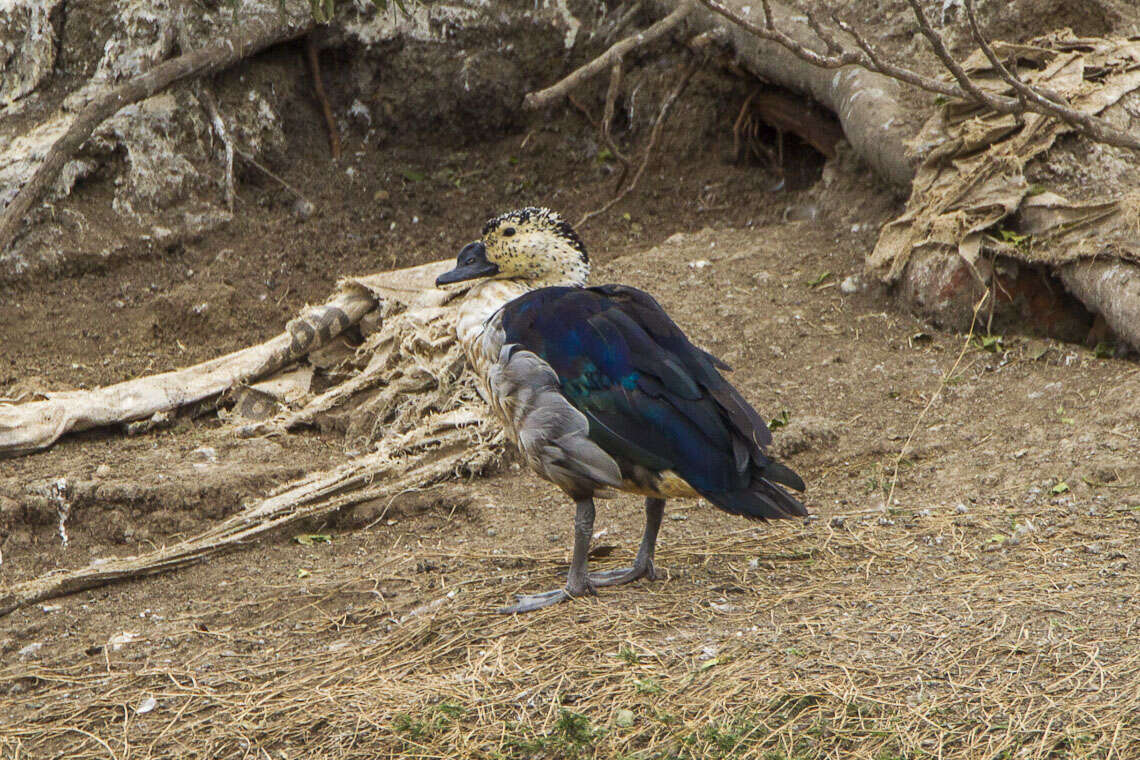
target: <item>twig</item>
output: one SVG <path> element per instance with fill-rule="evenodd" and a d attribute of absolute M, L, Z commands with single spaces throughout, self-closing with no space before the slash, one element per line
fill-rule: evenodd
<path fill-rule="evenodd" d="M 599 129 L 600 125 L 598 121 L 580 101 L 572 94 L 568 94 L 567 98 L 572 105 L 582 114 L 594 129 Z"/>
<path fill-rule="evenodd" d="M 974 332 L 980 310 L 988 298 L 993 301 L 993 294 L 988 287 L 974 307 L 970 327 L 961 349 L 955 361 L 951 367 L 942 377 L 937 388 L 923 409 L 916 418 L 893 464 L 893 470 L 885 506 L 889 509 L 892 502 L 898 479 L 899 467 L 918 428 L 927 413 L 938 399 L 959 366 L 974 337 Z"/>
<path fill-rule="evenodd" d="M 623 199 L 636 187 L 641 177 L 644 173 L 650 161 L 666 120 L 673 105 L 684 89 L 693 75 L 700 65 L 700 59 L 691 62 L 682 74 L 676 85 L 663 102 L 657 119 L 654 125 L 639 168 L 627 186 L 613 198 L 597 210 L 587 213 L 575 224 L 575 228 L 582 228 L 589 220 L 606 212 Z"/>
<path fill-rule="evenodd" d="M 198 96 L 209 114 L 214 129 L 224 146 L 225 152 L 225 175 L 224 184 L 225 200 L 228 211 L 232 214 L 234 208 L 235 188 L 233 167 L 235 150 L 233 142 L 213 96 L 206 88 L 200 88 Z"/>
<path fill-rule="evenodd" d="M 800 43 L 776 27 L 768 0 L 762 1 L 765 23 L 760 25 L 738 14 L 717 0 L 697 0 L 707 8 L 760 38 L 774 42 L 808 63 L 828 69 L 856 66 L 937 94 L 984 106 L 998 113 L 1017 115 L 1030 111 L 1065 121 L 1078 131 L 1096 142 L 1140 151 L 1140 139 L 1114 127 L 1104 119 L 1061 104 L 1023 83 L 1006 70 L 998 73 L 1018 92 L 1018 98 L 987 93 L 975 84 L 948 52 L 940 36 L 934 32 L 916 0 L 908 0 L 922 32 L 930 42 L 941 63 L 954 77 L 958 84 L 951 84 L 921 74 L 879 56 L 869 42 L 849 24 L 834 17 L 835 23 L 854 40 L 858 48 L 839 51 L 837 43 L 827 35 L 820 37 L 830 52 L 822 54 Z M 807 21 L 814 29 L 819 23 L 810 16 Z M 1034 94 L 1028 96 L 1020 87 Z"/>
<path fill-rule="evenodd" d="M 237 155 L 259 171 L 277 182 L 298 198 L 308 203 L 310 202 L 302 193 L 281 177 L 256 160 L 253 156 L 240 149 L 235 149 Z"/>
<path fill-rule="evenodd" d="M 607 92 L 601 127 L 601 135 L 604 143 L 611 152 L 623 165 L 623 171 L 627 171 L 630 167 L 630 161 L 617 147 L 612 137 L 611 128 L 617 99 L 623 79 L 623 60 L 619 57 L 614 63 L 611 69 L 611 78 Z M 625 177 L 618 181 L 619 186 Z"/>
<path fill-rule="evenodd" d="M 524 99 L 524 109 L 536 110 L 556 103 L 584 81 L 613 66 L 614 63 L 636 48 L 654 41 L 667 33 L 682 22 L 695 7 L 695 0 L 685 0 L 671 13 L 644 31 L 619 41 L 599 56 L 550 87 L 540 91 L 528 93 Z"/>
<path fill-rule="evenodd" d="M 641 9 L 642 5 L 641 0 L 635 0 L 616 22 L 611 30 L 606 34 L 605 41 L 607 43 L 623 31 Z"/>
<path fill-rule="evenodd" d="M 314 92 L 321 109 L 329 135 L 330 149 L 333 160 L 339 160 L 341 153 L 339 134 L 335 119 L 323 85 L 320 69 L 318 50 L 311 34 L 305 40 L 306 57 L 313 82 Z"/>
<path fill-rule="evenodd" d="M 974 12 L 972 0 L 965 0 L 965 7 L 972 35 L 987 58 L 1003 80 L 1010 84 L 1018 94 L 1045 107 L 1056 107 L 1065 110 L 1072 110 L 1066 102 L 1058 96 L 1053 95 L 1042 90 L 1031 88 L 1010 72 L 997 55 L 982 33 L 979 26 Z"/>
<path fill-rule="evenodd" d="M 59 172 L 71 157 L 87 140 L 97 127 L 124 107 L 149 97 L 180 80 L 221 70 L 274 44 L 296 38 L 308 32 L 314 23 L 309 13 L 296 17 L 283 14 L 275 7 L 271 13 L 246 18 L 235 32 L 206 47 L 182 55 L 157 65 L 145 73 L 102 93 L 83 108 L 61 138 L 52 145 L 42 163 L 0 216 L 0 252 L 11 244 L 33 204 L 55 180 Z"/>

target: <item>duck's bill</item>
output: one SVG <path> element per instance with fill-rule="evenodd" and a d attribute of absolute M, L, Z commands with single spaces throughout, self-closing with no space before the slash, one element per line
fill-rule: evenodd
<path fill-rule="evenodd" d="M 476 241 L 464 246 L 457 258 L 457 266 L 453 269 L 440 275 L 436 281 L 436 286 L 491 276 L 499 273 L 498 265 L 488 260 L 484 244 L 480 241 Z"/>
<path fill-rule="evenodd" d="M 436 280 L 436 286 L 441 285 L 460 282 L 494 275 L 499 272 L 499 267 L 494 263 L 483 261 L 459 266 L 438 276 Z"/>

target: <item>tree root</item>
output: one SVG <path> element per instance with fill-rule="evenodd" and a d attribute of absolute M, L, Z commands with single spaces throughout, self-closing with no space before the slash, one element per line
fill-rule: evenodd
<path fill-rule="evenodd" d="M 339 160 L 341 153 L 339 133 L 334 115 L 323 84 L 319 60 L 319 52 L 311 34 L 305 40 L 306 58 L 313 82 L 314 93 L 320 107 L 328 132 L 331 156 L 334 161 Z"/>
<path fill-rule="evenodd" d="M 905 193 L 910 190 L 916 175 L 915 157 L 906 148 L 918 128 L 899 101 L 899 81 L 979 105 L 993 112 L 1061 120 L 1063 130 L 1072 129 L 1093 140 L 1127 148 L 1140 147 L 1137 137 L 1114 129 L 1094 114 L 1073 106 L 1041 86 L 1028 87 L 1000 63 L 1000 57 L 981 35 L 971 4 L 967 11 L 975 38 L 1000 80 L 1015 92 L 1012 96 L 986 91 L 977 96 L 972 77 L 955 62 L 956 73 L 939 36 L 931 30 L 916 0 L 910 0 L 921 28 L 944 66 L 955 75 L 955 85 L 925 77 L 885 59 L 849 25 L 836 19 L 846 42 L 854 42 L 853 50 L 811 16 L 805 17 L 776 2 L 763 2 L 763 19 L 750 20 L 745 0 L 699 0 L 707 7 L 690 16 L 690 27 L 716 30 L 724 17 L 733 22 L 723 35 L 741 63 L 754 75 L 785 88 L 805 93 L 835 112 L 853 149 L 881 178 Z M 1119 258 L 1093 258 L 1053 266 L 1067 287 L 1093 312 L 1103 315 L 1116 334 L 1140 351 L 1140 265 Z M 932 283 L 921 278 L 937 274 L 937 284 L 954 290 L 946 296 L 961 302 L 955 312 L 967 321 L 975 290 L 958 286 L 973 282 L 969 263 L 955 252 L 926 254 L 921 264 L 909 264 L 901 274 L 901 292 L 912 296 L 912 303 L 930 315 L 937 304 L 913 298 L 931 292 Z M 657 0 L 660 13 L 676 8 L 677 0 Z"/>
<path fill-rule="evenodd" d="M 692 76 L 700 65 L 700 59 L 695 59 L 684 70 L 675 86 L 663 102 L 653 128 L 641 162 L 636 172 L 628 184 L 609 201 L 601 207 L 585 214 L 574 224 L 577 229 L 581 229 L 593 218 L 607 212 L 634 190 L 649 164 L 661 134 L 663 126 L 675 102 L 687 85 Z M 619 181 L 625 176 L 624 172 Z"/>

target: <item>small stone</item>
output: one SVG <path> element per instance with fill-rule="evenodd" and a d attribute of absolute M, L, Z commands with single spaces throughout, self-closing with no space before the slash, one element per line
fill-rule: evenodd
<path fill-rule="evenodd" d="M 315 207 L 313 203 L 303 198 L 298 198 L 294 204 L 292 210 L 295 216 L 303 221 L 307 220 L 312 217 L 315 212 Z"/>
<path fill-rule="evenodd" d="M 620 727 L 629 727 L 633 725 L 635 720 L 635 715 L 632 710 L 626 709 L 617 710 L 615 717 L 615 724 Z"/>
<path fill-rule="evenodd" d="M 213 447 L 200 447 L 190 452 L 188 459 L 193 462 L 198 462 L 213 463 L 218 461 L 218 451 Z"/>
<path fill-rule="evenodd" d="M 955 508 L 955 512 L 959 514 L 966 514 L 969 510 L 967 506 L 963 503 L 958 503 Z"/>
<path fill-rule="evenodd" d="M 108 464 L 104 463 L 99 465 L 95 470 L 94 474 L 96 478 L 104 478 L 109 477 L 112 473 L 112 468 Z"/>
<path fill-rule="evenodd" d="M 674 521 L 685 521 L 689 519 L 687 515 L 676 513 L 670 514 L 670 519 Z"/>
<path fill-rule="evenodd" d="M 17 657 L 20 659 L 27 659 L 38 656 L 38 651 L 43 648 L 43 644 L 39 642 L 35 642 L 27 645 L 17 651 Z"/>
<path fill-rule="evenodd" d="M 861 279 L 859 275 L 850 275 L 843 280 L 840 285 L 840 289 L 842 293 L 849 295 L 856 293 L 860 289 Z"/>
<path fill-rule="evenodd" d="M 840 528 L 845 526 L 846 522 L 846 518 L 843 516 L 833 516 L 830 521 L 831 527 L 836 528 Z"/>
<path fill-rule="evenodd" d="M 489 537 L 494 537 L 498 535 L 497 529 L 493 528 L 488 528 L 486 531 L 486 535 Z"/>
<path fill-rule="evenodd" d="M 381 189 L 376 191 L 373 195 L 373 200 L 376 202 L 380 202 L 388 200 L 390 197 L 390 192 L 384 189 Z"/>

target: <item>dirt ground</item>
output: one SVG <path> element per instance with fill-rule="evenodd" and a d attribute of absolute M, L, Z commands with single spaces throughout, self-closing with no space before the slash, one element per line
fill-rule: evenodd
<path fill-rule="evenodd" d="M 737 368 L 731 379 L 776 427 L 777 451 L 805 478 L 811 519 L 803 523 L 751 524 L 684 499 L 670 503 L 657 556 L 663 576 L 517 618 L 492 613 L 515 592 L 554 589 L 566 571 L 572 524 L 571 503 L 515 464 L 492 476 L 340 515 L 176 573 L 75 594 L 0 618 L 0 752 L 5 757 L 413 757 L 1128 758 L 1140 755 L 1140 653 L 1135 644 L 1140 575 L 1140 376 L 1136 364 L 1042 337 L 943 334 L 900 312 L 889 295 L 859 278 L 864 257 L 898 202 L 849 157 L 830 161 L 813 187 L 788 193 L 770 168 L 733 163 L 731 124 L 748 89 L 712 77 L 694 87 L 639 191 L 581 232 L 596 263 L 594 281 L 628 283 L 652 292 L 696 342 Z M 609 195 L 614 168 L 580 146 L 593 129 L 581 112 L 486 144 L 451 146 L 423 140 L 378 149 L 349 134 L 344 160 L 332 164 L 315 109 L 290 132 L 289 163 L 273 167 L 310 197 L 318 212 L 301 220 L 288 193 L 256 174 L 241 178 L 239 218 L 226 228 L 167 250 L 140 249 L 88 269 L 6 284 L 0 292 L 0 396 L 102 384 L 196 362 L 270 337 L 305 303 L 321 301 L 339 277 L 450 257 L 495 212 L 536 202 L 574 219 Z M 189 534 L 238 509 L 243 499 L 351 456 L 338 437 L 311 432 L 269 439 L 239 439 L 211 414 L 131 438 L 108 430 L 72 436 L 43 454 L 0 462 L 1 583 L 6 584 L 108 555 L 134 553 Z M 593 566 L 629 564 L 641 532 L 641 504 L 631 497 L 600 503 Z M 54 505 L 27 493 L 62 476 L 84 485 L 61 545 Z"/>

